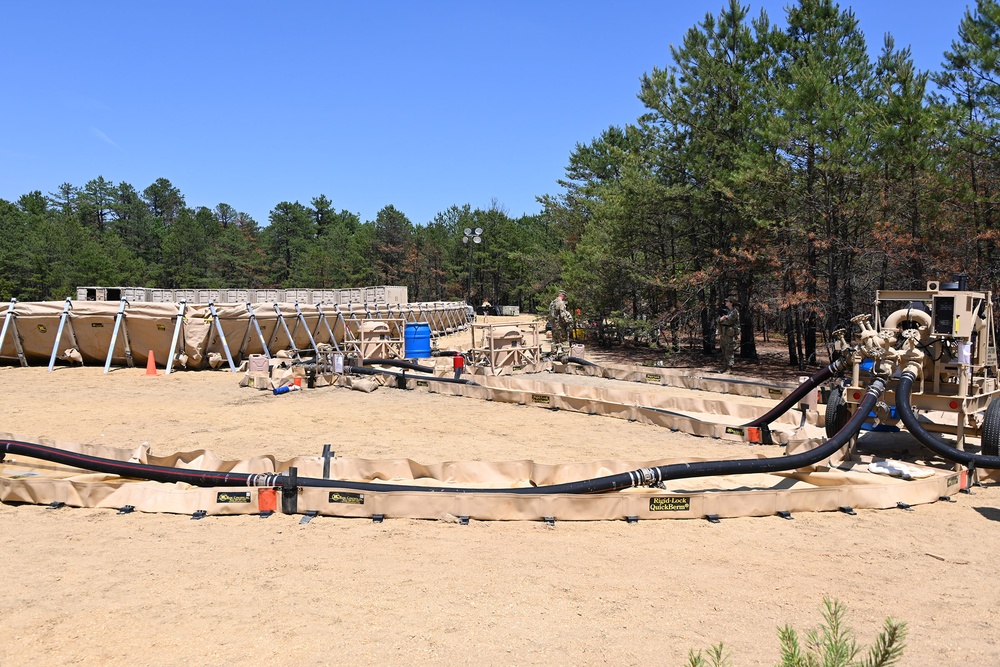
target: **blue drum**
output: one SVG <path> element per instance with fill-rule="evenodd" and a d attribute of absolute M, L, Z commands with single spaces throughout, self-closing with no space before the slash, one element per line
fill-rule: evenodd
<path fill-rule="evenodd" d="M 431 332 L 429 324 L 425 322 L 415 322 L 405 324 L 404 341 L 404 358 L 411 359 L 431 357 L 431 349 L 430 344 Z"/>

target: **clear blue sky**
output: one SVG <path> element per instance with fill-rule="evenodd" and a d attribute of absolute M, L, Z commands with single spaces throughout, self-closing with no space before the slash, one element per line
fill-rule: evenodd
<path fill-rule="evenodd" d="M 494 199 L 513 216 L 541 210 L 534 197 L 556 192 L 571 150 L 608 127 L 634 121 L 644 111 L 636 98 L 642 73 L 669 65 L 669 47 L 708 12 L 718 14 L 726 0 L 526 2 L 231 2 L 215 1 L 5 2 L 0 10 L 0 83 L 0 198 L 12 200 L 29 191 L 53 192 L 63 181 L 79 186 L 98 176 L 142 189 L 163 176 L 181 190 L 190 206 L 229 204 L 266 225 L 269 211 L 281 200 L 308 202 L 320 193 L 368 221 L 390 203 L 421 225 L 453 204 L 487 208 Z M 900 46 L 911 45 L 918 68 L 937 71 L 967 6 L 962 0 L 870 0 L 851 4 L 874 54 L 888 31 Z M 773 22 L 784 25 L 786 0 L 748 1 L 753 16 L 764 8 Z"/>

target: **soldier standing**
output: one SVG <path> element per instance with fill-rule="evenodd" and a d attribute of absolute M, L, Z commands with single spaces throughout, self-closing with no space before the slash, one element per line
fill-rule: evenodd
<path fill-rule="evenodd" d="M 566 291 L 560 290 L 549 306 L 549 322 L 552 334 L 552 350 L 553 354 L 561 354 L 563 351 L 563 345 L 566 341 L 568 337 L 568 325 L 572 317 L 566 306 Z"/>
<path fill-rule="evenodd" d="M 735 297 L 729 296 L 725 302 L 728 311 L 719 318 L 720 344 L 722 349 L 724 369 L 723 373 L 730 373 L 735 364 L 735 352 L 740 333 L 740 316 Z"/>

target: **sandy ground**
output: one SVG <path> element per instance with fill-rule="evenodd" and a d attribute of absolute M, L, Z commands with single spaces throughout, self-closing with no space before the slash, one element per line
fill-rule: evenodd
<path fill-rule="evenodd" d="M 300 526 L 298 516 L 190 517 L 0 504 L 0 544 L 5 564 L 0 601 L 0 665 L 123 664 L 157 665 L 270 663 L 343 666 L 379 664 L 685 664 L 688 651 L 723 641 L 738 665 L 771 665 L 779 660 L 776 628 L 790 623 L 801 630 L 817 625 L 824 595 L 848 604 L 850 624 L 867 645 L 888 615 L 910 623 L 904 665 L 999 664 L 997 558 L 1000 487 L 909 510 L 800 514 L 790 521 L 775 517 L 704 521 L 590 522 L 586 523 L 474 522 L 470 524 L 392 519 L 378 525 L 366 520 L 319 518 Z M 531 459 L 552 463 L 610 458 L 651 459 L 667 456 L 742 456 L 752 451 L 743 445 L 706 440 L 622 420 L 383 388 L 372 394 L 329 388 L 280 396 L 237 387 L 237 376 L 227 372 L 188 372 L 147 379 L 140 370 L 3 368 L 0 374 L 5 409 L 0 431 L 128 447 L 148 442 L 154 453 L 205 448 L 235 459 L 268 452 L 280 458 L 317 453 L 329 442 L 339 455 L 375 458 L 409 457 L 418 461 Z"/>

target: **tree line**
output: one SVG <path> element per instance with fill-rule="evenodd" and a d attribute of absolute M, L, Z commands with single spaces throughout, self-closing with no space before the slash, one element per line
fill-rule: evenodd
<path fill-rule="evenodd" d="M 472 297 L 539 311 L 561 285 L 570 290 L 570 304 L 597 322 L 615 321 L 669 348 L 694 343 L 710 353 L 714 345 L 715 313 L 728 294 L 734 294 L 744 313 L 741 356 L 755 358 L 755 331 L 785 334 L 791 364 L 817 363 L 817 349 L 854 315 L 868 310 L 875 289 L 922 289 L 927 281 L 965 272 L 972 287 L 990 290 L 1000 276 L 1000 209 L 1000 6 L 996 0 L 980 0 L 966 12 L 938 72 L 918 71 L 910 53 L 887 34 L 874 58 L 854 13 L 829 0 L 796 0 L 787 7 L 783 28 L 736 0 L 728 0 L 717 14 L 710 13 L 670 49 L 670 63 L 644 74 L 637 93 L 646 110 L 634 123 L 612 127 L 572 150 L 558 193 L 540 196 L 541 214 L 512 218 L 496 203 L 487 209 L 451 205 L 426 224 L 413 224 L 400 210 L 386 205 L 371 222 L 335 207 L 326 196 L 275 205 L 265 226 L 227 204 L 191 208 L 170 181 L 161 178 L 142 191 L 98 177 L 80 187 L 65 184 L 53 193 L 30 192 L 14 202 L 0 201 L 0 297 L 36 300 L 68 296 L 78 284 L 177 287 L 341 287 L 365 284 L 406 285 L 417 301 Z M 483 245 L 472 249 L 462 242 L 464 228 L 483 228 Z"/>
<path fill-rule="evenodd" d="M 64 183 L 55 193 L 30 192 L 14 202 L 0 201 L 0 297 L 42 301 L 73 296 L 78 285 L 239 288 L 299 287 L 334 288 L 376 284 L 407 285 L 411 301 L 430 301 L 466 298 L 471 287 L 473 297 L 535 310 L 538 296 L 559 278 L 558 244 L 543 216 L 510 217 L 496 202 L 487 210 L 452 205 L 425 225 L 415 225 L 391 204 L 380 210 L 374 220 L 362 222 L 358 214 L 336 208 L 324 194 L 313 198 L 309 205 L 285 201 L 271 209 L 266 227 L 224 202 L 212 208 L 187 206 L 183 194 L 163 177 L 140 192 L 128 183 L 115 184 L 99 177 L 79 187 Z M 462 241 L 466 227 L 483 229 L 483 244 L 472 247 Z"/>
<path fill-rule="evenodd" d="M 603 314 L 621 311 L 677 344 L 690 335 L 711 351 L 716 311 L 730 292 L 761 328 L 776 328 L 787 334 L 789 360 L 798 365 L 817 362 L 816 346 L 860 312 L 868 312 L 876 288 L 925 289 L 926 281 L 965 271 L 971 286 L 990 290 L 1000 275 L 998 197 L 1000 169 L 1000 8 L 995 0 L 980 0 L 966 12 L 939 72 L 918 71 L 908 48 L 898 48 L 887 34 L 876 57 L 870 57 L 866 39 L 853 12 L 829 0 L 797 0 L 786 8 L 787 27 L 778 30 L 763 11 L 754 16 L 737 0 L 730 0 L 717 15 L 709 14 L 671 48 L 671 64 L 645 74 L 638 93 L 646 112 L 631 125 L 611 128 L 572 152 L 562 193 L 544 198 L 545 211 L 567 244 L 564 271 L 592 309 Z M 742 357 L 756 357 L 751 317 L 743 317 Z"/>

